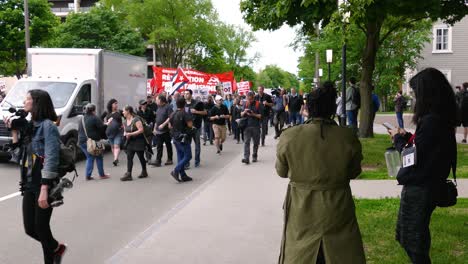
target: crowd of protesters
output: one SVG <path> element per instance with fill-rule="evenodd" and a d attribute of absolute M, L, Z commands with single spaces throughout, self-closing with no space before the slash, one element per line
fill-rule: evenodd
<path fill-rule="evenodd" d="M 245 164 L 258 161 L 258 150 L 260 145 L 265 147 L 265 139 L 268 134 L 268 128 L 274 127 L 275 139 L 279 137 L 284 127 L 302 124 L 307 111 L 304 111 L 304 99 L 302 94 L 297 93 L 295 88 L 291 88 L 289 93 L 284 89 L 279 89 L 273 95 L 266 93 L 264 86 L 258 86 L 258 93 L 250 92 L 244 95 L 233 94 L 223 95 L 221 91 L 202 99 L 199 95 L 195 99 L 193 91 L 189 89 L 169 95 L 165 92 L 139 100 L 138 107 L 126 106 L 120 109 L 118 100 L 112 99 L 108 101 L 106 111 L 100 118 L 96 116 L 96 107 L 90 104 L 85 107 L 85 115 L 80 126 L 80 138 L 79 145 L 86 157 L 86 180 L 93 180 L 92 173 L 95 160 L 100 179 L 106 179 L 111 176 L 105 173 L 102 155 L 95 156 L 86 151 L 86 142 L 88 137 L 96 141 L 106 139 L 110 142 L 113 157 L 112 166 L 118 166 L 121 150 L 125 151 L 127 159 L 127 169 L 120 181 L 133 181 L 132 173 L 134 156 L 138 156 L 141 166 L 141 172 L 137 178 L 145 178 L 149 176 L 147 168 L 148 164 L 155 167 L 176 165 L 171 174 L 178 182 L 191 181 L 186 172 L 190 167 L 192 159 L 194 168 L 200 167 L 201 161 L 202 141 L 204 147 L 208 143 L 215 146 L 217 155 L 222 155 L 224 141 L 231 137 L 237 144 L 244 143 L 244 154 L 241 162 Z M 174 151 L 177 155 L 177 164 L 174 159 Z M 167 157 L 163 162 L 163 152 Z M 149 134 L 144 132 L 147 130 L 153 131 Z M 192 154 L 192 143 L 194 148 Z"/>

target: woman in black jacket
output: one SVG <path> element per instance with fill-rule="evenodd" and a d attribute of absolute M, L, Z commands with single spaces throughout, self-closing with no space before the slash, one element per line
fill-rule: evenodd
<path fill-rule="evenodd" d="M 397 176 L 398 183 L 403 186 L 396 230 L 396 239 L 403 247 L 413 263 L 431 263 L 429 252 L 431 240 L 429 226 L 431 216 L 433 211 L 440 201 L 442 192 L 451 169 L 455 170 L 456 165 L 457 151 L 455 135 L 456 119 L 456 105 L 454 93 L 451 86 L 444 75 L 438 70 L 431 68 L 426 68 L 411 79 L 410 85 L 415 94 L 416 102 L 414 111 L 413 122 L 417 127 L 414 135 L 401 129 L 391 130 L 395 146 L 400 152 L 406 147 L 416 146 L 415 157 L 410 154 L 403 157 L 408 163 L 401 168 Z"/>
<path fill-rule="evenodd" d="M 78 140 L 79 146 L 86 157 L 86 180 L 93 180 L 92 174 L 95 160 L 100 178 L 103 179 L 108 179 L 111 175 L 104 173 L 103 160 L 103 154 L 97 155 L 90 154 L 87 150 L 87 139 L 90 138 L 96 141 L 98 141 L 105 138 L 105 133 L 106 127 L 98 116 L 96 116 L 96 106 L 90 103 L 85 106 L 85 114 L 82 121 L 79 125 L 79 135 Z M 82 127 L 84 123 L 85 127 Z"/>

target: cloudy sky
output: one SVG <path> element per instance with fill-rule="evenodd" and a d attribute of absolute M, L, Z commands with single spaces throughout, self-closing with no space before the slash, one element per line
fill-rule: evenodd
<path fill-rule="evenodd" d="M 275 64 L 283 69 L 292 73 L 297 74 L 297 65 L 298 57 L 302 55 L 302 54 L 293 50 L 289 45 L 295 38 L 295 30 L 285 25 L 280 29 L 272 32 L 268 31 L 259 31 L 253 32 L 258 42 L 252 43 L 252 47 L 248 51 L 251 58 L 257 51 L 261 57 L 253 66 L 254 70 L 258 71 L 262 69 L 267 65 L 271 64 Z M 220 19 L 225 22 L 231 24 L 239 25 L 250 30 L 252 28 L 243 21 L 239 6 L 240 0 L 212 0 L 214 7 L 218 11 Z"/>

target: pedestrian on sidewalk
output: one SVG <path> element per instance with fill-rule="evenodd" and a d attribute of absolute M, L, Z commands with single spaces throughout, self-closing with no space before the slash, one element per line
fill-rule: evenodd
<path fill-rule="evenodd" d="M 41 243 L 43 254 L 44 263 L 49 264 L 56 263 L 60 264 L 63 256 L 67 249 L 66 245 L 57 241 L 54 237 L 51 230 L 50 225 L 53 209 L 50 205 L 48 200 L 50 189 L 59 182 L 59 160 L 60 138 L 58 127 L 54 124 L 58 119 L 50 96 L 45 90 L 34 89 L 27 92 L 24 102 L 24 111 L 31 114 L 31 122 L 23 125 L 27 127 L 13 127 L 10 119 L 4 120 L 7 127 L 11 129 L 13 136 L 13 144 L 21 143 L 22 150 L 21 167 L 20 171 L 21 175 L 20 190 L 23 197 L 22 206 L 23 221 L 25 232 L 31 238 Z M 18 141 L 17 133 L 20 133 L 21 141 Z"/>
<path fill-rule="evenodd" d="M 156 161 L 154 165 L 159 168 L 161 165 L 163 153 L 163 145 L 166 144 L 167 154 L 167 160 L 164 165 L 173 165 L 173 151 L 169 127 L 169 118 L 173 111 L 171 105 L 169 105 L 165 96 L 161 94 L 156 98 L 156 102 L 158 106 L 156 114 L 156 124 L 154 128 L 153 133 L 156 137 L 157 149 Z"/>
<path fill-rule="evenodd" d="M 291 93 L 289 97 L 288 103 L 289 115 L 289 122 L 292 126 L 302 124 L 302 119 L 300 113 L 301 108 L 304 103 L 303 100 L 302 96 L 297 93 L 295 88 L 291 88 Z"/>
<path fill-rule="evenodd" d="M 244 109 L 241 113 L 241 117 L 247 118 L 246 122 L 246 126 L 244 130 L 245 135 L 244 150 L 244 157 L 241 162 L 245 164 L 250 164 L 250 143 L 253 139 L 253 150 L 252 161 L 257 163 L 258 157 L 258 151 L 260 140 L 260 121 L 262 117 L 261 114 L 263 110 L 260 102 L 254 100 L 255 93 L 251 91 L 247 95 L 247 101 L 245 105 Z"/>
<path fill-rule="evenodd" d="M 226 138 L 226 121 L 230 118 L 229 111 L 223 103 L 223 98 L 218 94 L 215 98 L 216 105 L 212 108 L 209 115 L 210 120 L 213 124 L 213 128 L 215 139 L 215 144 L 217 148 L 217 154 L 220 154 L 223 149 L 223 144 Z"/>
<path fill-rule="evenodd" d="M 290 181 L 284 206 L 285 219 L 282 244 L 279 260 L 279 264 L 316 263 L 345 263 L 360 264 L 366 262 L 361 235 L 355 213 L 355 207 L 349 183 L 361 173 L 361 164 L 362 156 L 361 145 L 356 135 L 352 129 L 338 126 L 332 119 L 336 112 L 336 90 L 332 82 L 327 81 L 319 88 L 311 92 L 308 96 L 307 104 L 310 117 L 304 125 L 289 128 L 283 131 L 277 146 L 276 170 L 279 176 L 285 178 L 289 177 Z M 303 155 L 303 153 L 328 153 L 323 155 Z"/>
<path fill-rule="evenodd" d="M 233 101 L 232 94 L 229 94 L 225 96 L 225 101 L 224 99 L 223 103 L 226 107 L 228 110 L 230 115 L 232 115 L 232 113 L 230 111 L 233 104 Z M 228 127 L 229 133 L 229 135 L 232 135 L 232 124 L 230 119 L 227 119 L 226 122 Z"/>
<path fill-rule="evenodd" d="M 110 99 L 107 105 L 107 112 L 104 118 L 104 120 L 108 125 L 106 129 L 106 135 L 110 143 L 113 155 L 113 165 L 117 166 L 119 162 L 119 157 L 121 149 L 121 145 L 123 142 L 123 125 L 122 120 L 123 118 L 121 110 L 119 110 L 118 105 L 118 101 L 115 99 Z"/>
<path fill-rule="evenodd" d="M 187 175 L 185 171 L 186 164 L 189 162 L 192 157 L 191 150 L 191 140 L 193 136 L 194 130 L 192 118 L 192 115 L 191 115 L 185 111 L 186 102 L 184 98 L 179 98 L 176 103 L 177 105 L 177 111 L 172 114 L 169 122 L 173 137 L 177 153 L 178 161 L 177 165 L 174 169 L 170 174 L 176 181 L 181 182 L 191 181 L 193 179 Z"/>
<path fill-rule="evenodd" d="M 465 82 L 459 96 L 460 115 L 461 123 L 464 129 L 463 138 L 462 143 L 467 143 L 468 127 L 468 82 Z"/>
<path fill-rule="evenodd" d="M 136 115 L 132 106 L 126 106 L 123 111 L 123 115 L 125 118 L 124 129 L 124 133 L 127 157 L 127 171 L 124 175 L 120 180 L 123 181 L 129 181 L 133 180 L 132 175 L 133 161 L 135 154 L 137 155 L 141 165 L 142 171 L 138 178 L 147 178 L 148 176 L 146 165 L 146 160 L 144 154 L 146 146 L 146 140 L 143 134 L 144 130 L 142 120 Z"/>
<path fill-rule="evenodd" d="M 96 155 L 87 151 L 87 142 L 88 138 L 98 141 L 105 139 L 106 125 L 112 123 L 112 118 L 108 120 L 107 124 L 104 125 L 100 118 L 96 116 L 96 105 L 89 103 L 84 107 L 85 114 L 81 123 L 80 121 L 78 132 L 78 144 L 82 151 L 86 157 L 86 180 L 93 180 L 92 174 L 94 165 L 94 161 L 96 161 L 96 164 L 100 178 L 101 179 L 108 179 L 110 175 L 104 172 L 103 159 L 103 153 Z"/>
<path fill-rule="evenodd" d="M 287 102 L 288 102 L 286 93 L 285 89 L 281 89 L 279 94 L 275 99 L 273 110 L 274 112 L 274 119 L 273 123 L 275 124 L 275 137 L 273 138 L 277 139 L 281 135 L 283 127 L 284 127 L 287 116 L 286 110 Z"/>
<path fill-rule="evenodd" d="M 237 121 L 238 120 L 241 118 L 242 107 L 240 104 L 240 98 L 236 97 L 234 100 L 233 106 L 231 108 L 231 113 L 232 127 L 234 135 L 234 140 L 236 140 L 238 145 L 240 142 L 241 130 Z M 243 134 L 242 137 L 243 139 Z"/>
<path fill-rule="evenodd" d="M 208 115 L 205 115 L 204 118 L 204 141 L 203 145 L 206 145 L 206 142 L 209 141 L 211 146 L 212 145 L 213 145 L 214 132 L 212 128 L 212 123 L 210 120 Z M 210 94 L 207 98 L 207 100 L 204 104 L 204 108 L 207 113 L 209 113 L 214 106 L 213 98 Z"/>
<path fill-rule="evenodd" d="M 397 93 L 394 100 L 395 105 L 395 109 L 398 125 L 400 128 L 404 128 L 404 124 L 403 113 L 405 109 L 406 105 L 406 101 L 403 95 L 401 90 L 397 92 Z"/>
<path fill-rule="evenodd" d="M 400 169 L 397 176 L 398 184 L 403 185 L 400 202 L 396 231 L 396 239 L 405 250 L 412 263 L 431 263 L 429 252 L 431 244 L 430 225 L 431 216 L 436 206 L 441 206 L 446 188 L 446 182 L 451 170 L 455 173 L 457 156 L 457 149 L 455 135 L 455 129 L 457 121 L 456 114 L 456 102 L 453 90 L 445 75 L 435 68 L 427 68 L 414 76 L 409 83 L 415 94 L 416 99 L 415 112 L 412 120 L 416 127 L 416 131 L 414 135 L 399 128 L 391 131 L 395 147 L 400 152 L 406 147 L 416 146 L 416 159 L 409 153 L 402 159 L 410 161 Z"/>
<path fill-rule="evenodd" d="M 358 120 L 357 122 L 359 107 L 360 109 L 360 96 L 359 89 L 357 86 L 357 81 L 355 77 L 351 77 L 349 80 L 349 84 L 345 94 L 346 101 L 345 105 L 346 109 L 346 115 L 348 119 L 348 127 L 353 128 L 356 133 L 357 133 L 358 125 Z"/>
<path fill-rule="evenodd" d="M 263 87 L 262 85 L 258 87 L 258 93 L 255 97 L 255 101 L 261 102 L 259 103 L 263 105 L 263 107 L 261 125 L 261 142 L 262 146 L 265 146 L 265 140 L 266 136 L 268 133 L 268 123 L 270 115 L 271 108 L 274 104 L 273 103 L 272 97 L 264 92 L 264 85 Z"/>

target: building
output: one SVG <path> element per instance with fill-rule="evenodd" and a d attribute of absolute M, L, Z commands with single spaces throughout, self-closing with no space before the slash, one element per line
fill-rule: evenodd
<path fill-rule="evenodd" d="M 441 21 L 434 23 L 432 31 L 432 41 L 426 44 L 421 55 L 422 59 L 420 59 L 415 70 L 414 71 L 408 70 L 406 76 L 406 81 L 403 87 L 405 93 L 410 94 L 410 88 L 408 83 L 412 76 L 422 69 L 430 67 L 436 68 L 443 72 L 453 87 L 460 85 L 464 82 L 468 82 L 468 16 L 452 26 L 445 24 Z"/>
<path fill-rule="evenodd" d="M 51 9 L 54 14 L 64 20 L 67 15 L 71 12 L 86 12 L 98 2 L 97 0 L 48 0 L 48 2 L 52 4 L 52 5 Z"/>

